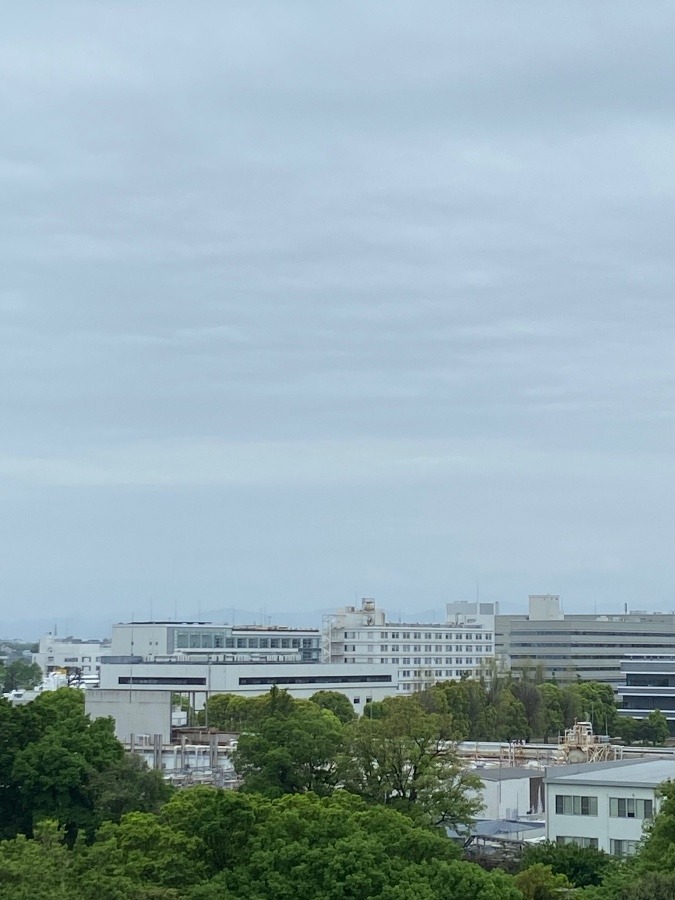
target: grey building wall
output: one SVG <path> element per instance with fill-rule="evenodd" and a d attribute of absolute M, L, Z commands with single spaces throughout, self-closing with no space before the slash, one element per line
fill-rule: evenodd
<path fill-rule="evenodd" d="M 93 719 L 111 716 L 115 721 L 115 734 L 120 741 L 128 742 L 131 736 L 161 734 L 163 743 L 169 743 L 171 735 L 171 692 L 164 691 L 88 689 L 85 693 L 85 711 Z"/>

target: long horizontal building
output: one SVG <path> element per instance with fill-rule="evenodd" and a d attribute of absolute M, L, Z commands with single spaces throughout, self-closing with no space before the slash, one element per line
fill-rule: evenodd
<path fill-rule="evenodd" d="M 177 622 L 171 620 L 121 623 L 113 624 L 110 656 L 138 656 L 148 660 L 209 660 L 216 661 L 319 662 L 321 658 L 321 636 L 318 628 L 291 628 L 283 626 L 231 625 L 200 621 Z"/>
<path fill-rule="evenodd" d="M 636 611 L 614 614 L 562 614 L 560 607 L 560 598 L 556 595 L 532 595 L 529 599 L 529 615 L 497 615 L 495 621 L 495 649 L 498 660 L 514 671 L 529 667 L 541 666 L 545 677 L 563 683 L 580 679 L 604 682 L 617 686 L 622 682 L 621 661 L 630 654 L 641 653 L 654 654 L 672 652 L 675 647 L 675 615 L 671 614 Z"/>
<path fill-rule="evenodd" d="M 220 660 L 162 661 L 133 656 L 109 656 L 102 659 L 100 690 L 134 691 L 162 691 L 194 695 L 194 705 L 200 707 L 209 696 L 222 693 L 235 693 L 241 696 L 255 696 L 268 691 L 274 686 L 287 690 L 293 697 L 307 699 L 318 690 L 339 691 L 348 697 L 358 713 L 370 701 L 378 701 L 397 693 L 397 669 L 393 666 L 356 665 L 347 668 L 343 665 L 282 662 L 231 662 Z"/>

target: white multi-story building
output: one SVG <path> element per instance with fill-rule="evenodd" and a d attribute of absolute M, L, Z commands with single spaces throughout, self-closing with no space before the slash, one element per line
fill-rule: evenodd
<path fill-rule="evenodd" d="M 317 628 L 291 628 L 283 626 L 260 626 L 254 625 L 238 626 L 205 622 L 147 621 L 114 624 L 112 630 L 111 656 L 137 656 L 149 660 L 203 660 L 222 661 L 319 662 L 321 655 L 321 636 Z"/>
<path fill-rule="evenodd" d="M 494 658 L 494 622 L 498 604 L 459 602 L 447 604 L 447 619 L 445 623 L 387 623 L 385 610 L 377 607 L 373 598 L 363 598 L 360 608 L 348 606 L 324 618 L 323 639 L 323 661 L 337 664 L 391 666 L 397 670 L 399 690 L 404 693 L 418 691 L 435 682 L 480 674 L 487 661 Z"/>
<path fill-rule="evenodd" d="M 57 670 L 64 670 L 80 677 L 83 682 L 94 685 L 98 683 L 102 658 L 110 653 L 110 640 L 83 640 L 72 637 L 61 638 L 49 633 L 40 637 L 37 652 L 32 655 L 32 661 L 40 666 L 44 677 Z"/>
<path fill-rule="evenodd" d="M 547 769 L 545 778 L 546 794 L 547 839 L 559 843 L 571 843 L 599 849 L 616 856 L 632 855 L 642 837 L 645 824 L 651 822 L 659 807 L 658 787 L 665 781 L 675 779 L 675 759 L 637 759 L 551 767 Z"/>

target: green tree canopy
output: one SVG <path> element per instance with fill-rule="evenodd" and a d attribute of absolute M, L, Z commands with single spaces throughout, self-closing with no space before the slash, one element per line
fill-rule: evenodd
<path fill-rule="evenodd" d="M 357 716 L 350 701 L 346 695 L 336 691 L 330 691 L 322 690 L 314 693 L 310 699 L 311 702 L 324 709 L 331 711 L 338 719 L 343 724 L 349 724 L 355 720 Z"/>
<path fill-rule="evenodd" d="M 389 698 L 382 703 L 386 714 L 373 720 L 363 716 L 348 730 L 346 747 L 341 766 L 343 782 L 348 790 L 372 802 L 389 805 L 436 825 L 462 826 L 470 823 L 482 806 L 476 792 L 480 786 L 480 780 L 460 765 L 451 737 L 453 729 L 452 717 L 426 712 L 414 698 Z"/>

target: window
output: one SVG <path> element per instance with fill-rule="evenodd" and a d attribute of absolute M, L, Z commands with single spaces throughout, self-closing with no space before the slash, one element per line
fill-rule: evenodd
<path fill-rule="evenodd" d="M 409 640 L 410 638 L 410 632 L 404 632 L 402 633 L 402 637 L 405 641 L 406 639 Z"/>
<path fill-rule="evenodd" d="M 462 652 L 463 648 L 463 646 L 461 645 L 456 645 L 455 648 L 455 652 Z"/>
<path fill-rule="evenodd" d="M 68 663 L 69 662 L 78 662 L 78 657 L 64 657 L 64 662 Z"/>
<path fill-rule="evenodd" d="M 403 665 L 409 665 L 410 663 L 410 657 L 404 657 L 403 660 Z"/>
<path fill-rule="evenodd" d="M 249 638 L 248 641 L 248 647 L 257 649 L 259 646 L 259 639 L 257 638 Z"/>
<path fill-rule="evenodd" d="M 245 648 L 246 644 L 246 639 L 242 638 L 237 638 L 236 642 L 237 648 Z"/>
<path fill-rule="evenodd" d="M 403 652 L 410 652 L 411 646 L 410 648 L 410 644 L 404 644 L 402 647 Z"/>
<path fill-rule="evenodd" d="M 269 645 L 269 639 L 267 638 L 260 638 L 260 648 L 268 649 Z M 303 645 L 307 644 L 306 640 L 303 640 Z"/>
<path fill-rule="evenodd" d="M 556 814 L 563 815 L 571 815 L 594 816 L 598 816 L 598 804 L 597 797 L 593 796 L 567 795 L 556 795 Z"/>
<path fill-rule="evenodd" d="M 280 646 L 280 639 L 278 638 L 274 638 L 270 639 L 270 647 L 274 649 L 278 649 Z"/>
<path fill-rule="evenodd" d="M 391 638 L 394 639 L 399 639 L 399 632 L 392 632 L 391 634 Z"/>
<path fill-rule="evenodd" d="M 421 663 L 421 657 L 414 657 L 413 660 L 413 664 L 416 665 L 420 665 Z"/>
<path fill-rule="evenodd" d="M 443 646 L 441 645 L 435 645 L 435 652 L 440 653 L 444 652 L 443 651 Z"/>
<path fill-rule="evenodd" d="M 431 665 L 432 661 L 432 658 L 430 657 L 424 657 L 424 664 L 427 665 Z"/>
<path fill-rule="evenodd" d="M 201 643 L 200 638 L 200 632 L 190 632 L 190 640 L 189 644 L 190 648 L 199 648 Z"/>
<path fill-rule="evenodd" d="M 610 839 L 610 853 L 615 856 L 628 856 L 632 855 L 636 852 L 639 842 L 632 840 L 620 840 Z"/>
<path fill-rule="evenodd" d="M 176 648 L 188 648 L 188 633 L 185 631 L 178 631 L 176 637 Z"/>
<path fill-rule="evenodd" d="M 391 662 L 392 664 L 397 665 L 399 664 L 399 657 L 392 657 Z"/>
<path fill-rule="evenodd" d="M 432 645 L 430 644 L 425 644 L 424 647 L 424 652 L 426 652 L 428 653 L 432 652 Z"/>
<path fill-rule="evenodd" d="M 473 648 L 472 645 L 467 645 L 465 648 L 466 652 L 473 652 Z"/>
<path fill-rule="evenodd" d="M 443 660 L 442 657 L 435 657 L 434 660 L 434 664 L 437 665 L 441 665 L 443 664 Z"/>
<path fill-rule="evenodd" d="M 417 644 L 419 645 L 413 645 L 413 652 L 421 652 L 421 645 Z"/>
<path fill-rule="evenodd" d="M 383 664 L 388 664 L 389 662 L 388 658 L 384 657 L 381 657 L 380 659 L 380 663 Z"/>
<path fill-rule="evenodd" d="M 410 670 L 403 670 L 402 673 L 402 677 L 407 678 L 411 677 L 410 676 Z"/>
<path fill-rule="evenodd" d="M 360 697 L 354 697 L 353 701 L 354 705 L 359 705 L 360 703 Z"/>
<path fill-rule="evenodd" d="M 380 632 L 380 639 L 383 640 L 387 640 L 388 638 L 388 632 Z"/>
<path fill-rule="evenodd" d="M 282 649 L 286 649 L 290 648 L 290 639 L 288 638 L 282 638 L 281 643 Z"/>
<path fill-rule="evenodd" d="M 421 639 L 421 632 L 414 632 L 413 635 L 413 639 L 415 640 L 417 640 Z"/>
<path fill-rule="evenodd" d="M 213 647 L 216 648 L 223 648 L 223 638 L 222 634 L 218 635 L 214 635 L 213 640 Z"/>
<path fill-rule="evenodd" d="M 609 798 L 609 813 L 610 817 L 628 818 L 649 819 L 653 818 L 653 801 L 649 799 L 619 798 Z"/>
<path fill-rule="evenodd" d="M 391 647 L 392 652 L 399 652 L 399 644 L 392 644 Z"/>
<path fill-rule="evenodd" d="M 431 640 L 432 638 L 432 633 L 430 632 L 426 632 L 424 635 L 424 639 L 427 640 Z"/>
<path fill-rule="evenodd" d="M 293 649 L 299 649 L 300 647 L 300 639 L 298 638 L 292 638 L 291 641 L 291 645 Z"/>
<path fill-rule="evenodd" d="M 581 847 L 588 848 L 598 849 L 598 839 L 594 838 L 577 836 L 557 836 L 556 843 L 561 844 L 574 844 Z"/>

